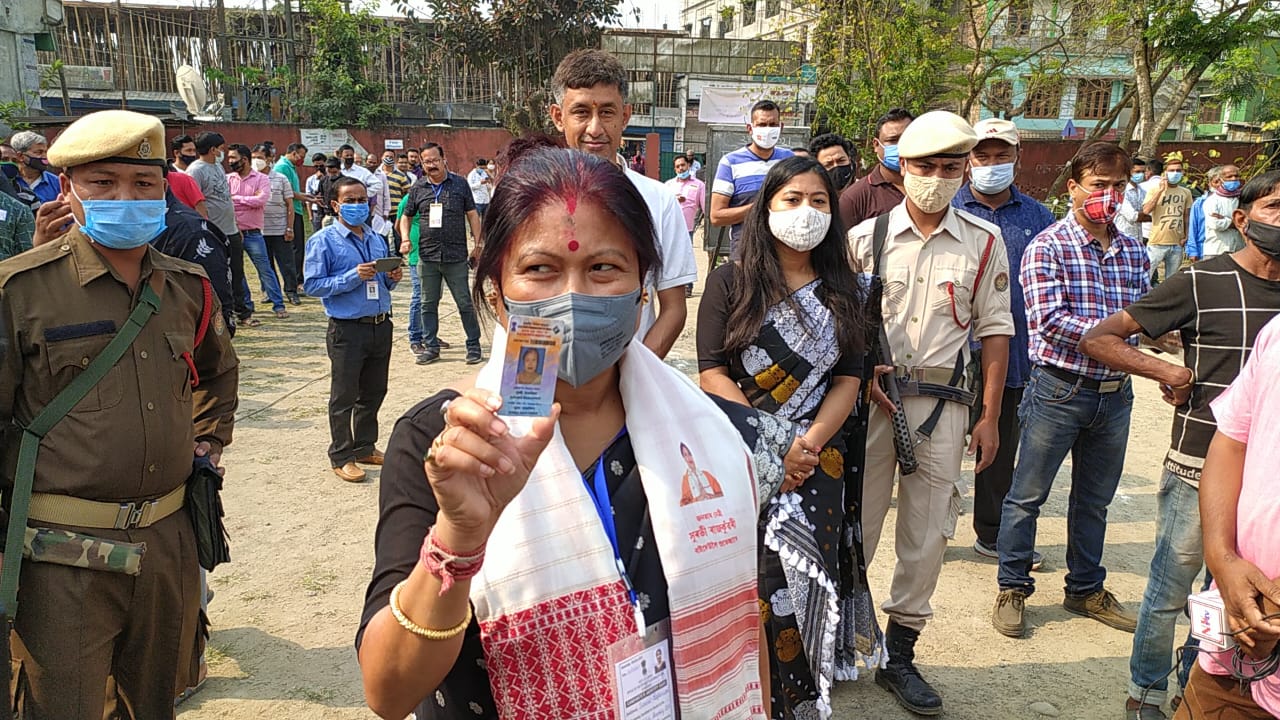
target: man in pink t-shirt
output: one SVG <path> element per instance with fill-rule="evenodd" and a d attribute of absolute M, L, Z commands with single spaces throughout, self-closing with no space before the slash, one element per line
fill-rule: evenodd
<path fill-rule="evenodd" d="M 677 176 L 666 181 L 666 185 L 676 196 L 682 210 L 691 239 L 694 231 L 698 214 L 705 211 L 705 184 L 692 175 L 688 161 L 683 155 L 676 155 L 674 162 L 674 169 Z"/>
<path fill-rule="evenodd" d="M 1280 618 L 1264 619 L 1280 605 L 1280 587 L 1275 580 L 1280 574 L 1280 477 L 1275 473 L 1280 461 L 1280 321 L 1275 317 L 1258 335 L 1252 355 L 1233 384 L 1211 404 L 1218 427 L 1204 466 L 1200 488 L 1200 505 L 1206 562 L 1224 599 L 1232 628 L 1251 630 L 1235 637 L 1255 661 L 1275 652 L 1280 635 Z M 1280 716 L 1280 676 L 1274 675 L 1250 684 L 1248 694 L 1240 695 L 1237 680 L 1231 676 L 1231 651 L 1212 653 L 1200 653 L 1199 664 L 1192 672 L 1175 720 L 1186 718 L 1261 718 Z"/>

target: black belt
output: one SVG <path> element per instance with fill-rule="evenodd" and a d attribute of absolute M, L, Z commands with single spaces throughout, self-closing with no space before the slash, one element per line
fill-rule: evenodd
<path fill-rule="evenodd" d="M 346 319 L 342 318 L 332 318 L 336 321 L 369 324 L 376 325 L 391 319 L 391 314 L 389 313 L 381 313 L 377 315 Z"/>
<path fill-rule="evenodd" d="M 1064 382 L 1075 384 L 1086 389 L 1104 394 L 1116 392 L 1123 388 L 1128 379 L 1127 375 L 1111 380 L 1099 380 L 1087 377 L 1064 369 L 1046 365 L 1040 365 L 1039 368 L 1044 372 Z"/>

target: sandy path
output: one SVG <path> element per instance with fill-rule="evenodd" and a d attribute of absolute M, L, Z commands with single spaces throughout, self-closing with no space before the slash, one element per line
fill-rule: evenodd
<path fill-rule="evenodd" d="M 242 360 L 241 402 L 234 444 L 225 452 L 228 480 L 224 495 L 234 561 L 210 576 L 216 595 L 210 610 L 214 627 L 209 653 L 211 676 L 205 688 L 182 707 L 182 719 L 373 718 L 364 705 L 353 639 L 371 569 L 377 508 L 377 471 L 361 486 L 341 482 L 330 472 L 326 456 L 328 379 L 324 342 L 325 321 L 319 301 L 306 298 L 288 321 L 263 317 L 263 326 L 243 331 L 235 341 Z M 1019 642 L 1001 637 L 990 626 L 989 615 L 996 591 L 994 562 L 978 558 L 970 548 L 974 538 L 968 516 L 962 518 L 934 599 L 936 618 L 922 636 L 919 655 L 924 673 L 942 692 L 949 718 L 978 720 L 1044 717 L 1028 707 L 1036 701 L 1050 702 L 1064 718 L 1090 719 L 1117 715 L 1124 698 L 1131 636 L 1065 612 L 1061 607 L 1066 503 L 1070 466 L 1066 466 L 1038 525 L 1047 571 L 1038 575 L 1039 592 L 1028 601 L 1029 637 Z M 1120 492 L 1112 506 L 1105 561 L 1110 571 L 1108 586 L 1136 610 L 1143 589 L 1154 536 L 1155 498 L 1171 415 L 1152 382 L 1137 381 L 1131 436 Z M 469 370 L 462 362 L 462 331 L 455 313 L 442 318 L 442 336 L 455 344 L 436 365 L 418 367 L 408 351 L 404 320 L 398 320 L 389 393 L 381 414 L 383 443 L 400 413 Z M 840 684 L 835 693 L 836 717 L 908 718 L 889 695 L 871 682 L 869 674 L 857 682 Z M 692 374 L 695 356 L 692 320 L 673 353 L 675 365 Z M 891 576 L 890 553 L 871 569 L 873 589 L 883 599 Z M 398 316 L 403 319 L 410 289 L 407 280 L 394 294 Z M 892 512 L 883 537 L 892 538 Z"/>

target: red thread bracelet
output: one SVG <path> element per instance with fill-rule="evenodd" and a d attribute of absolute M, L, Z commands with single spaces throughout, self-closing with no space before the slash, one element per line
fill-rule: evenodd
<path fill-rule="evenodd" d="M 429 572 L 440 579 L 441 583 L 440 595 L 447 593 L 457 581 L 470 579 L 478 574 L 482 566 L 486 547 L 485 543 L 475 550 L 465 553 L 457 553 L 443 545 L 436 536 L 433 526 L 424 539 L 420 555 L 420 561 Z"/>

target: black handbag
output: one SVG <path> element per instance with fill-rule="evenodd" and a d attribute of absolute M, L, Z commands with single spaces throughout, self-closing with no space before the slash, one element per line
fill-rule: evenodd
<path fill-rule="evenodd" d="M 211 461 L 207 457 L 195 456 L 193 464 L 193 470 L 187 481 L 185 502 L 194 528 L 199 563 L 206 571 L 213 571 L 219 564 L 230 561 L 228 535 L 223 521 L 224 511 L 220 495 L 223 479 Z"/>

